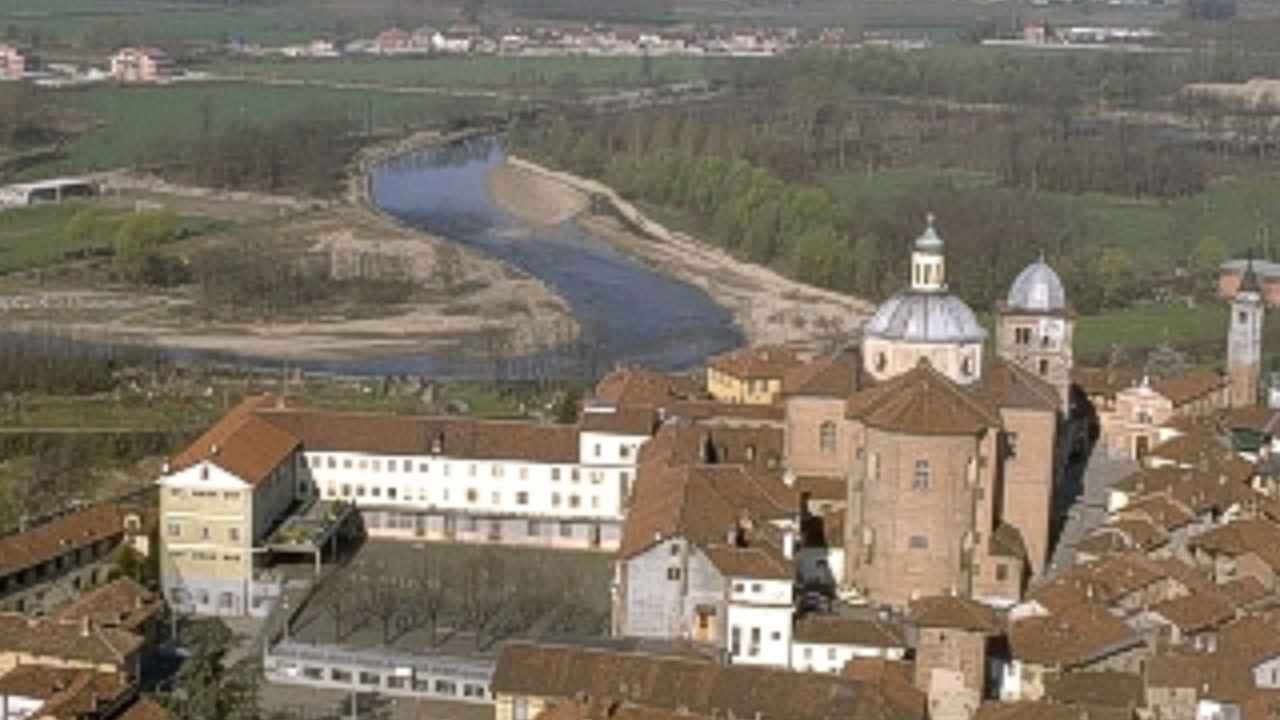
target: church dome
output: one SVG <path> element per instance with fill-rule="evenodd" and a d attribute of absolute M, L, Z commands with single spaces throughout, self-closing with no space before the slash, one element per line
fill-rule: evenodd
<path fill-rule="evenodd" d="M 901 291 L 884 302 L 864 327 L 864 334 L 871 337 L 922 343 L 981 343 L 987 336 L 986 330 L 980 325 L 971 309 L 958 297 L 948 294 Z"/>
<path fill-rule="evenodd" d="M 1026 267 L 1017 277 L 1012 285 L 1007 298 L 1007 305 L 1010 309 L 1025 310 L 1041 313 L 1058 312 L 1066 309 L 1065 292 L 1060 278 L 1056 272 L 1041 258 Z"/>

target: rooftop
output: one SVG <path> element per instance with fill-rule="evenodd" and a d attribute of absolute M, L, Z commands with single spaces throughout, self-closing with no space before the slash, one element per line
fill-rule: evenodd
<path fill-rule="evenodd" d="M 113 503 L 104 503 L 81 510 L 61 515 L 22 531 L 0 537 L 0 577 L 38 566 L 62 555 L 123 534 L 123 513 L 120 507 Z"/>
<path fill-rule="evenodd" d="M 988 400 L 958 386 L 933 368 L 926 360 L 922 360 L 915 368 L 887 381 L 870 387 L 850 397 L 847 404 L 847 416 L 881 430 L 913 434 L 936 435 L 974 435 L 987 429 L 1002 427 L 998 409 Z"/>

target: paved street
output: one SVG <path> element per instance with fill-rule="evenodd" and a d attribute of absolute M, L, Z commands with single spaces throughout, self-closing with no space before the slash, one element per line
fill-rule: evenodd
<path fill-rule="evenodd" d="M 1070 566 L 1074 560 L 1074 544 L 1098 527 L 1106 518 L 1107 491 L 1112 484 L 1139 469 L 1138 464 L 1130 460 L 1116 460 L 1107 457 L 1104 448 L 1099 444 L 1090 455 L 1086 464 L 1068 471 L 1063 487 L 1075 497 L 1074 502 L 1057 504 L 1057 507 L 1067 508 L 1065 521 L 1051 557 L 1050 574 Z"/>

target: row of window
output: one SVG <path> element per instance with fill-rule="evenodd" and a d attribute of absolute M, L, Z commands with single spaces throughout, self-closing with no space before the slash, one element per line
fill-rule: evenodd
<path fill-rule="evenodd" d="M 745 648 L 747 657 L 754 657 L 760 654 L 762 643 L 762 628 L 752 626 L 749 630 L 749 641 Z M 731 627 L 730 634 L 730 647 L 731 655 L 737 657 L 743 655 L 742 628 L 736 625 Z M 773 642 L 779 642 L 783 639 L 780 631 L 772 631 L 769 638 Z"/>
<path fill-rule="evenodd" d="M 443 521 L 443 533 L 451 537 L 457 533 L 477 534 L 484 531 L 488 540 L 499 541 L 504 539 L 504 527 L 507 521 L 492 520 L 484 522 L 483 529 L 481 519 L 473 517 L 444 516 Z M 385 518 L 378 512 L 364 514 L 366 526 L 374 530 L 383 528 L 392 529 L 413 530 L 417 536 L 426 536 L 426 524 L 423 518 L 409 514 L 387 513 Z M 529 519 L 523 523 L 524 536 L 529 537 L 544 537 L 550 534 L 545 533 L 543 520 Z M 587 538 L 592 546 L 599 546 L 602 538 L 601 528 L 597 525 L 587 525 Z M 557 534 L 562 538 L 568 539 L 574 537 L 574 523 L 558 523 Z M 506 539 L 514 539 L 518 536 L 505 535 Z"/>
<path fill-rule="evenodd" d="M 354 470 L 380 473 L 384 470 L 389 473 L 414 473 L 415 461 L 407 459 L 400 461 L 389 459 L 385 461 L 376 459 L 345 457 L 340 460 L 332 455 L 323 457 L 316 455 L 307 457 L 299 456 L 299 464 L 301 468 Z M 508 465 L 499 463 L 489 465 L 489 477 L 496 479 L 506 478 Z M 481 474 L 479 463 L 466 463 L 466 477 L 477 477 Z M 441 476 L 451 478 L 454 464 L 445 462 L 438 465 Z M 530 477 L 530 466 L 520 466 L 515 469 L 518 479 L 527 481 Z M 567 474 L 570 481 L 578 482 L 583 478 L 579 467 L 570 467 Z M 431 475 L 431 463 L 425 462 L 416 462 L 417 474 Z M 564 475 L 565 468 L 552 466 L 550 474 L 553 481 L 560 481 Z M 587 472 L 588 479 L 595 484 L 604 481 L 604 473 L 600 471 Z M 625 450 L 622 454 L 626 458 L 631 451 Z"/>
<path fill-rule="evenodd" d="M 205 499 L 217 499 L 220 495 L 223 500 L 239 500 L 242 494 L 237 491 L 229 491 L 223 492 L 204 490 L 190 490 L 190 496 L 194 498 Z M 187 497 L 188 491 L 182 488 L 170 488 L 169 493 L 171 497 L 178 498 Z"/>
<path fill-rule="evenodd" d="M 461 682 L 440 678 L 434 680 L 392 673 L 384 676 L 380 673 L 366 670 L 354 671 L 338 668 L 302 667 L 300 675 L 308 680 L 337 682 L 366 688 L 383 687 L 388 689 L 409 690 L 429 694 L 478 699 L 486 698 L 487 688 L 480 683 Z"/>
<path fill-rule="evenodd" d="M 185 551 L 173 551 L 169 555 L 172 560 L 180 560 L 189 557 L 193 560 L 208 562 L 217 561 L 219 558 L 219 554 L 215 552 L 201 551 L 193 551 L 189 553 Z M 239 562 L 242 556 L 238 554 L 226 554 L 221 556 L 223 561 L 230 562 Z"/>
<path fill-rule="evenodd" d="M 414 492 L 407 489 L 401 493 L 396 487 L 386 488 L 347 483 L 339 484 L 330 482 L 326 485 L 324 497 L 328 499 L 339 498 L 363 498 L 395 500 L 408 503 L 415 502 Z M 563 494 L 553 491 L 550 495 L 550 505 L 554 508 L 565 506 L 571 509 L 580 509 L 584 507 L 584 497 L 578 494 Z M 480 491 L 474 488 L 467 488 L 464 494 L 465 502 L 469 504 L 479 504 L 481 495 Z M 526 491 L 518 491 L 513 496 L 514 504 L 518 506 L 527 506 L 530 502 L 530 493 Z M 600 509 L 603 503 L 599 496 L 591 495 L 585 499 L 591 509 Z M 503 494 L 493 490 L 490 494 L 490 505 L 501 506 L 503 502 Z M 418 488 L 416 502 L 428 502 L 429 495 L 425 488 Z M 441 488 L 440 503 L 450 503 L 450 488 Z"/>
<path fill-rule="evenodd" d="M 182 536 L 183 532 L 183 526 L 181 522 L 173 521 L 168 521 L 166 531 L 168 536 L 172 538 L 177 538 Z M 213 541 L 214 535 L 212 528 L 208 526 L 199 526 L 197 534 L 198 538 L 202 541 Z M 227 530 L 227 542 L 239 542 L 241 538 L 240 527 L 229 527 Z"/>

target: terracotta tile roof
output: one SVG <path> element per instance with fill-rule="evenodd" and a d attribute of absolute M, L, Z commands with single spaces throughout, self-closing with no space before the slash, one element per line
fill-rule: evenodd
<path fill-rule="evenodd" d="M 118 674 L 79 668 L 66 668 L 43 664 L 21 664 L 0 676 L 0 695 L 20 696 L 44 702 L 30 717 L 57 720 L 80 720 L 96 712 L 101 712 L 123 701 L 133 688 Z"/>
<path fill-rule="evenodd" d="M 128 577 L 121 577 L 84 594 L 67 606 L 58 611 L 55 617 L 61 620 L 78 622 L 85 618 L 102 627 L 118 627 L 135 632 L 160 612 L 163 608 L 163 602 L 156 595 Z"/>
<path fill-rule="evenodd" d="M 1200 430 L 1176 436 L 1151 448 L 1148 454 L 1148 458 L 1162 458 L 1173 462 L 1190 465 L 1197 463 L 1210 456 L 1220 456 L 1231 452 L 1224 442 L 1213 432 L 1206 430 Z"/>
<path fill-rule="evenodd" d="M 1074 704 L 1070 705 L 1050 702 L 1043 701 L 1003 702 L 985 702 L 978 708 L 974 720 L 1133 720 L 1133 712 L 1127 709 L 1095 705 Z"/>
<path fill-rule="evenodd" d="M 1103 526 L 1072 545 L 1078 555 L 1087 555 L 1095 558 L 1131 550 L 1135 547 L 1131 540 L 1122 532 L 1107 526 Z"/>
<path fill-rule="evenodd" d="M 1211 554 L 1234 557 L 1252 552 L 1273 569 L 1280 570 L 1280 528 L 1268 521 L 1257 519 L 1240 519 L 1218 527 L 1189 539 L 1190 546 Z"/>
<path fill-rule="evenodd" d="M 1150 611 L 1162 617 L 1184 633 L 1195 633 L 1222 625 L 1235 617 L 1234 607 L 1225 597 L 1217 593 L 1199 592 L 1162 602 L 1151 607 Z"/>
<path fill-rule="evenodd" d="M 119 539 L 123 537 L 123 514 L 118 504 L 103 503 L 85 509 L 61 515 L 25 530 L 0 537 L 0 578 L 26 569 L 36 567 L 60 556 L 105 540 Z"/>
<path fill-rule="evenodd" d="M 953 596 L 931 596 L 917 599 L 911 603 L 907 617 L 910 622 L 918 627 L 935 627 L 959 629 L 980 632 L 990 635 L 999 634 L 1003 629 L 1003 623 L 991 607 L 970 599 Z"/>
<path fill-rule="evenodd" d="M 204 461 L 208 461 L 248 483 L 255 484 L 263 480 L 299 446 L 299 438 L 258 416 L 258 411 L 274 403 L 273 396 L 248 397 L 229 412 L 170 462 L 170 472 L 178 472 Z"/>
<path fill-rule="evenodd" d="M 171 720 L 172 716 L 167 709 L 148 697 L 141 697 L 126 709 L 116 720 Z"/>
<path fill-rule="evenodd" d="M 1259 580 L 1252 576 L 1243 576 L 1217 586 L 1219 590 L 1231 600 L 1237 607 L 1248 608 L 1268 598 L 1271 594 Z"/>
<path fill-rule="evenodd" d="M 847 478 L 841 476 L 833 477 L 811 476 L 800 476 L 796 478 L 794 486 L 798 494 L 803 495 L 807 494 L 811 500 L 846 501 L 848 496 L 848 487 Z"/>
<path fill-rule="evenodd" d="M 1017 528 L 1007 523 L 1001 523 L 991 534 L 989 540 L 989 552 L 996 557 L 1004 557 L 1024 560 L 1028 560 L 1028 554 L 1022 534 Z"/>
<path fill-rule="evenodd" d="M 1124 518 L 1111 521 L 1107 524 L 1109 528 L 1124 535 L 1134 547 L 1147 551 L 1157 548 L 1167 543 L 1169 539 L 1168 534 L 1154 523 L 1142 518 Z"/>
<path fill-rule="evenodd" d="M 1154 468 L 1143 468 L 1128 475 L 1110 485 L 1112 490 L 1140 497 L 1162 492 L 1190 476 L 1190 470 L 1167 465 Z"/>
<path fill-rule="evenodd" d="M 753 424 L 773 425 L 782 423 L 785 419 L 785 408 L 780 405 L 759 405 L 740 403 L 726 403 L 709 400 L 681 400 L 672 403 L 667 406 L 669 416 L 692 420 L 720 420 L 728 422 L 749 422 Z"/>
<path fill-rule="evenodd" d="M 1130 503 L 1115 514 L 1117 518 L 1135 517 L 1147 520 L 1166 532 L 1170 532 L 1194 523 L 1195 517 L 1189 509 L 1165 495 L 1149 495 Z"/>
<path fill-rule="evenodd" d="M 777 346 L 757 346 L 743 348 L 711 358 L 706 365 L 711 368 L 739 379 L 781 379 L 788 370 L 804 363 L 798 352 L 789 348 Z"/>
<path fill-rule="evenodd" d="M 1212 593 L 1220 589 L 1209 575 L 1195 567 L 1173 558 L 1164 559 L 1147 559 L 1147 565 L 1162 577 L 1174 580 L 1192 593 Z"/>
<path fill-rule="evenodd" d="M 392 455 L 415 455 L 438 454 L 448 457 L 478 460 L 523 460 L 534 462 L 569 464 L 578 462 L 579 442 L 577 426 L 525 421 L 487 420 L 365 413 L 289 410 L 269 410 L 260 413 L 261 417 L 300 440 L 307 451 L 345 451 Z M 438 441 L 441 452 L 433 452 Z"/>
<path fill-rule="evenodd" d="M 651 436 L 658 425 L 657 413 L 651 407 L 631 406 L 615 410 L 605 411 L 588 409 L 581 414 L 580 425 L 582 431 L 614 434 Z"/>
<path fill-rule="evenodd" d="M 862 360 L 856 352 L 849 351 L 817 358 L 807 363 L 790 368 L 784 376 L 782 386 L 784 396 L 800 396 L 834 398 L 844 399 L 861 389 L 865 383 L 862 374 Z"/>
<path fill-rule="evenodd" d="M 30 618 L 20 614 L 0 613 L 0 652 L 9 651 L 23 652 L 61 659 L 118 665 L 142 646 L 144 639 L 128 631 L 89 625 L 87 629 L 83 623 L 43 618 Z"/>
<path fill-rule="evenodd" d="M 1274 425 L 1277 418 L 1277 411 L 1262 405 L 1249 406 L 1225 409 L 1218 413 L 1217 419 L 1220 426 L 1229 429 L 1251 430 L 1258 432 L 1270 432 Z"/>
<path fill-rule="evenodd" d="M 572 699 L 550 705 L 539 714 L 534 716 L 535 720 L 703 720 L 707 717 L 699 714 L 681 713 L 674 710 L 644 707 L 628 704 L 620 704 L 611 700 L 596 701 L 585 703 Z"/>
<path fill-rule="evenodd" d="M 1087 397 L 1108 396 L 1114 396 L 1120 391 L 1135 385 L 1141 380 L 1142 375 L 1139 369 L 1127 366 L 1119 366 L 1096 368 L 1080 366 L 1075 366 L 1071 372 L 1072 382 L 1082 390 Z"/>
<path fill-rule="evenodd" d="M 793 581 L 796 571 L 780 554 L 770 548 L 754 547 L 743 548 L 721 544 L 714 544 L 705 546 L 704 551 L 710 561 L 724 577 L 729 577 Z"/>
<path fill-rule="evenodd" d="M 583 698 L 589 702 L 614 700 L 661 710 L 682 710 L 695 715 L 754 718 L 765 720 L 889 720 L 898 716 L 877 687 L 839 676 L 736 665 L 721 665 L 705 659 L 577 646 L 516 642 L 505 643 L 499 655 L 491 685 L 497 695 L 541 697 L 555 699 Z"/>
<path fill-rule="evenodd" d="M 1114 653 L 1141 644 L 1142 640 L 1134 631 L 1099 605 L 1092 603 L 1081 603 L 1052 612 L 1048 615 L 1022 618 L 1012 623 L 1009 630 L 1009 645 L 1014 658 L 1022 661 L 1065 670 L 1088 664 Z"/>
<path fill-rule="evenodd" d="M 688 396 L 692 390 L 691 382 L 681 377 L 669 375 L 653 370 L 641 367 L 624 367 L 606 374 L 597 384 L 594 393 L 595 398 L 621 407 L 634 406 L 663 407 L 675 400 Z"/>
<path fill-rule="evenodd" d="M 1210 698 L 1230 702 L 1238 702 L 1246 699 L 1256 691 L 1249 667 L 1237 658 L 1221 651 L 1210 653 L 1198 653 L 1171 651 L 1159 654 L 1147 660 L 1143 671 L 1148 688 L 1193 688 L 1199 698 Z"/>
<path fill-rule="evenodd" d="M 779 480 L 755 476 L 739 466 L 694 466 L 670 467 L 643 465 L 638 473 L 634 484 L 632 505 L 624 524 L 619 556 L 624 559 L 633 557 L 666 538 L 679 536 L 702 548 L 725 544 L 729 530 L 737 525 L 744 515 L 751 519 L 760 538 L 767 540 L 772 529 L 768 520 L 794 517 L 798 510 L 798 497 Z"/>
<path fill-rule="evenodd" d="M 793 641 L 798 643 L 819 644 L 834 644 L 876 648 L 906 648 L 907 644 L 900 629 L 890 624 L 876 620 L 865 620 L 813 613 L 809 613 L 799 617 L 794 623 Z"/>
<path fill-rule="evenodd" d="M 1219 654 L 1227 655 L 1250 667 L 1255 664 L 1275 657 L 1280 656 L 1280 615 L 1272 611 L 1249 614 L 1223 627 L 1219 632 Z"/>
<path fill-rule="evenodd" d="M 1133 593 L 1146 588 L 1160 581 L 1165 576 L 1144 556 L 1133 552 L 1106 556 L 1096 561 L 1078 564 L 1067 569 L 1029 594 L 1028 599 L 1035 601 L 1053 613 L 1061 612 L 1080 604 L 1110 605 Z"/>
<path fill-rule="evenodd" d="M 927 694 L 914 687 L 914 672 L 912 663 L 905 661 L 894 661 L 881 658 L 853 658 L 846 663 L 843 669 L 843 675 L 851 679 L 867 683 L 877 687 L 900 714 L 901 720 L 924 720 L 927 716 Z"/>
<path fill-rule="evenodd" d="M 985 364 L 981 381 L 981 389 L 1000 407 L 1040 410 L 1056 414 L 1061 405 L 1061 400 L 1055 387 L 1018 365 L 996 357 Z"/>
<path fill-rule="evenodd" d="M 705 463 L 746 465 L 758 470 L 773 471 L 781 467 L 784 447 L 784 432 L 781 428 L 765 427 L 731 427 L 678 421 L 665 423 L 642 449 L 639 458 L 640 464 L 662 464 L 670 466 Z"/>
<path fill-rule="evenodd" d="M 1102 671 L 1085 673 L 1065 673 L 1046 677 L 1045 688 L 1046 699 L 1060 703 L 1075 705 L 1096 705 L 1115 708 L 1135 708 L 1145 705 L 1143 678 L 1137 674 L 1113 671 Z"/>
<path fill-rule="evenodd" d="M 847 403 L 847 415 L 869 426 L 888 431 L 922 435 L 974 435 L 987 429 L 1002 427 L 999 412 L 988 400 L 959 386 L 932 368 L 925 359 L 915 368 L 886 382 L 875 385 L 852 396 Z"/>
<path fill-rule="evenodd" d="M 1178 374 L 1154 381 L 1151 386 L 1154 391 L 1171 400 L 1176 407 L 1207 396 L 1227 385 L 1227 379 L 1215 370 L 1204 368 L 1194 368 Z"/>

